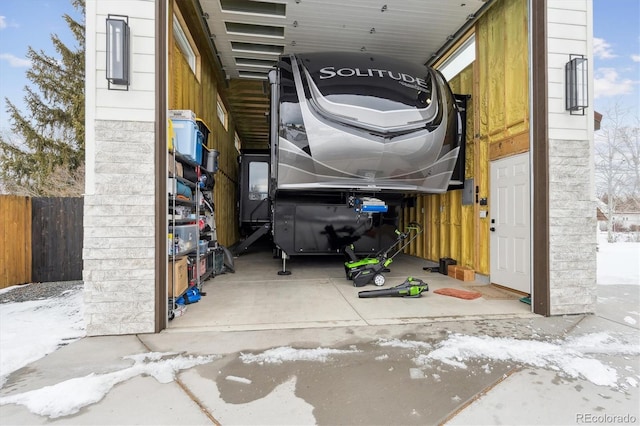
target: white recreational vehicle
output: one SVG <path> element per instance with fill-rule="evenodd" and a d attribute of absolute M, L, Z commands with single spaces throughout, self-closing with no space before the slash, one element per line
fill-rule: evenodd
<path fill-rule="evenodd" d="M 245 153 L 241 158 L 240 223 L 246 234 L 254 232 L 235 249 L 239 254 L 261 236 L 271 231 L 275 248 L 282 253 L 283 259 L 291 255 L 340 253 L 345 246 L 353 244 L 355 252 L 363 254 L 376 252 L 394 240 L 401 203 L 414 193 L 442 193 L 462 183 L 464 159 L 463 98 L 457 102 L 442 74 L 432 69 L 379 55 L 344 53 L 310 53 L 283 56 L 275 69 L 270 72 L 271 114 L 270 151 Z"/>

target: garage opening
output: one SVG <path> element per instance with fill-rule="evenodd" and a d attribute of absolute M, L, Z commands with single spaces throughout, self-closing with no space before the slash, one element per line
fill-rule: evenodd
<path fill-rule="evenodd" d="M 489 162 L 528 152 L 528 64 L 526 54 L 527 2 L 470 2 L 445 10 L 447 30 L 422 34 L 432 6 L 425 5 L 416 11 L 360 4 L 344 6 L 345 25 L 341 41 L 331 39 L 333 31 L 322 18 L 326 6 L 320 2 L 285 3 L 216 1 L 170 2 L 170 10 L 183 33 L 169 36 L 169 122 L 177 150 L 169 155 L 169 243 L 170 329 L 201 327 L 227 329 L 400 323 L 466 316 L 530 315 L 530 284 L 494 283 L 490 249 L 494 223 Z M 345 261 L 374 257 L 416 222 L 424 231 L 384 266 L 385 288 L 401 285 L 410 278 L 428 284 L 421 297 L 359 297 L 362 291 L 377 290 L 374 282 L 358 288 L 345 274 Z M 385 17 L 394 14 L 404 17 L 407 30 L 401 44 L 393 38 Z M 185 296 L 185 287 L 175 287 L 184 272 L 188 287 L 197 287 L 201 294 L 176 309 L 175 300 Z M 432 75 L 395 68 L 400 61 L 435 71 Z M 374 82 L 366 103 L 354 100 L 367 79 Z M 414 147 L 427 144 L 424 134 L 442 139 L 439 148 L 419 150 Z M 497 41 L 491 37 L 495 28 L 504 28 L 513 38 Z M 198 60 L 185 56 L 185 43 L 191 43 Z M 365 40 L 356 35 L 356 27 L 367 25 Z M 319 138 L 316 134 L 329 134 L 340 128 L 340 137 Z M 393 97 L 386 84 L 392 81 L 400 88 Z M 402 116 L 412 95 L 409 119 Z M 310 40 L 325 40 L 312 48 Z M 343 251 L 351 246 L 353 259 Z M 509 50 L 502 43 L 516 43 Z M 356 65 L 348 61 L 361 57 Z M 388 35 L 375 43 L 373 38 Z"/>

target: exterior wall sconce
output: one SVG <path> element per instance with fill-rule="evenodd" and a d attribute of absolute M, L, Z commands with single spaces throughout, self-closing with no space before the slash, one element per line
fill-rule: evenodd
<path fill-rule="evenodd" d="M 588 60 L 582 55 L 570 55 L 570 61 L 565 65 L 566 87 L 566 110 L 570 111 L 570 115 L 585 115 L 585 110 L 588 106 Z"/>
<path fill-rule="evenodd" d="M 106 78 L 108 81 L 108 90 L 123 90 L 127 91 L 129 86 L 129 46 L 130 42 L 128 20 L 128 16 L 116 15 L 109 14 L 106 20 Z M 126 86 L 125 88 L 116 88 L 111 86 L 113 85 Z"/>

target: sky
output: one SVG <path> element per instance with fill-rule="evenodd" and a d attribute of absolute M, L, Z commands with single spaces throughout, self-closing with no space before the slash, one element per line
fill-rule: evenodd
<path fill-rule="evenodd" d="M 640 0 L 593 0 L 594 12 L 594 59 L 593 57 L 595 99 L 592 100 L 595 110 L 602 113 L 608 110 L 613 102 L 617 102 L 623 107 L 629 108 L 631 114 L 640 115 Z M 61 16 L 65 13 L 77 18 L 77 14 L 69 0 L 1 0 L 0 5 L 0 132 L 8 131 L 9 123 L 4 99 L 7 98 L 24 110 L 22 99 L 24 95 L 23 87 L 30 83 L 25 77 L 25 73 L 29 66 L 26 56 L 28 46 L 50 53 L 53 49 L 49 36 L 56 32 L 67 44 L 72 44 L 74 39 Z"/>
<path fill-rule="evenodd" d="M 46 53 L 55 56 L 56 52 L 51 41 L 51 34 L 57 34 L 67 46 L 75 46 L 75 40 L 62 16 L 66 13 L 75 18 L 80 19 L 70 0 L 0 0 L 0 133 L 5 134 L 9 129 L 9 119 L 6 109 L 5 97 L 16 104 L 23 113 L 27 112 L 23 104 L 24 93 L 24 86 L 32 84 L 26 77 L 26 72 L 30 65 L 27 55 L 29 45 L 36 51 L 42 50 Z"/>
<path fill-rule="evenodd" d="M 618 102 L 621 107 L 629 109 L 630 118 L 640 116 L 640 0 L 593 0 L 594 10 L 594 59 L 594 106 L 595 110 L 606 115 L 607 110 L 611 109 L 613 104 Z"/>
<path fill-rule="evenodd" d="M 492 362 L 505 361 L 521 366 L 547 369 L 569 379 L 577 378 L 620 391 L 640 385 L 640 374 L 632 367 L 617 368 L 596 358 L 594 354 L 627 355 L 632 357 L 640 354 L 640 347 L 632 342 L 637 339 L 637 333 L 626 335 L 603 331 L 579 334 L 562 339 L 542 337 L 542 330 L 538 339 L 523 339 L 492 337 L 481 333 L 472 335 L 452 333 L 436 344 L 414 340 L 380 339 L 376 343 L 379 347 L 415 349 L 414 366 L 409 372 L 411 378 L 424 378 L 426 374 L 438 381 L 432 365 L 440 363 L 452 368 L 466 370 L 479 361 L 487 373 L 491 372 Z M 0 389 L 13 372 L 85 336 L 82 289 L 78 288 L 60 297 L 32 301 L 0 304 Z M 118 384 L 139 376 L 151 376 L 161 384 L 172 382 L 179 372 L 220 359 L 219 353 L 194 356 L 183 353 L 145 352 L 123 356 L 131 362 L 128 367 L 109 372 L 92 373 L 33 390 L 0 397 L 0 405 L 17 404 L 40 416 L 56 418 L 72 415 L 85 407 L 99 402 Z M 640 242 L 606 243 L 606 233 L 600 233 L 599 240 L 597 279 L 600 286 L 622 284 L 640 286 L 640 270 L 636 261 L 640 255 Z M 346 356 L 361 352 L 356 346 L 343 350 L 322 347 L 304 348 L 282 346 L 255 353 L 239 353 L 239 360 L 246 364 L 282 364 L 297 361 L 324 363 L 337 356 Z M 267 412 L 277 417 L 283 394 L 294 394 L 295 376 L 265 397 L 248 403 L 244 410 L 217 397 L 215 410 L 217 419 L 223 424 L 243 424 L 242 413 Z M 640 312 L 610 309 L 617 316 L 608 319 L 637 329 Z M 252 386 L 251 378 L 226 375 L 225 380 Z M 307 404 L 299 409 L 307 412 L 310 420 L 302 424 L 313 424 L 312 407 Z M 0 291 L 0 297 L 13 290 L 14 286 Z M 608 300 L 599 298 L 598 303 L 616 303 Z"/>

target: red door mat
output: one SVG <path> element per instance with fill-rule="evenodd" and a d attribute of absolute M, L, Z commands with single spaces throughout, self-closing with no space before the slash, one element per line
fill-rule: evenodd
<path fill-rule="evenodd" d="M 444 288 L 440 289 L 433 290 L 433 293 L 469 300 L 475 299 L 481 297 L 482 295 L 481 293 L 474 291 L 469 291 L 452 288 Z"/>

